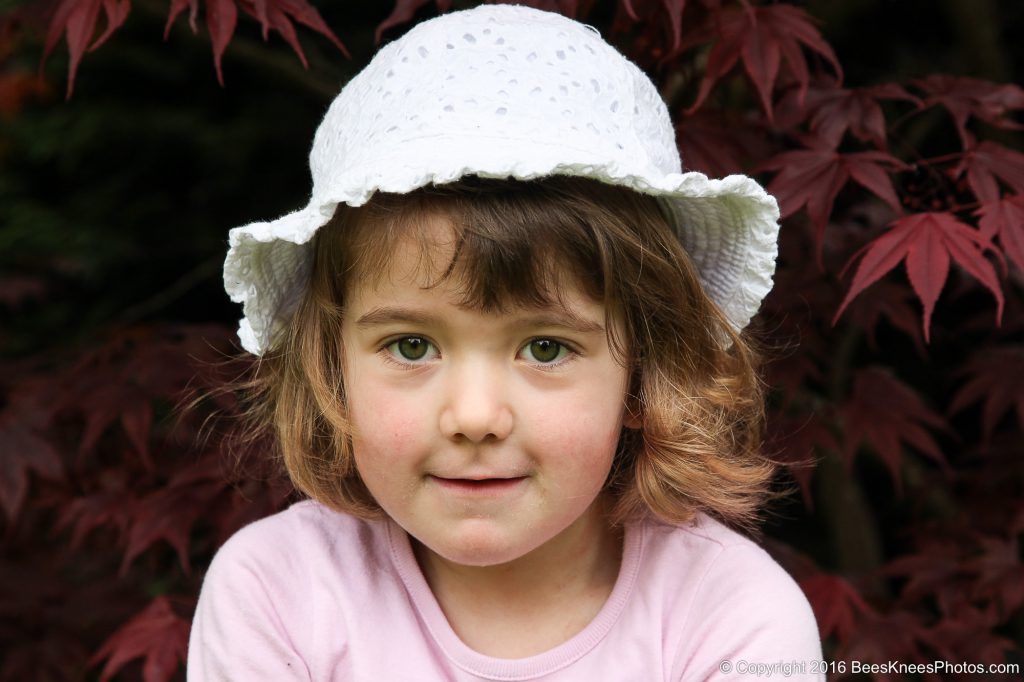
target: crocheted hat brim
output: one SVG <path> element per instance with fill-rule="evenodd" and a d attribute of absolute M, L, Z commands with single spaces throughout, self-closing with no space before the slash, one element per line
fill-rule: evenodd
<path fill-rule="evenodd" d="M 631 173 L 586 150 L 553 149 L 522 140 L 462 136 L 457 139 L 428 138 L 402 141 L 400 155 L 382 154 L 374 161 L 361 163 L 336 176 L 329 187 L 315 187 L 313 198 L 305 208 L 270 222 L 256 222 L 231 230 L 224 270 L 224 286 L 233 301 L 243 304 L 244 315 L 238 330 L 243 349 L 259 356 L 268 349 L 285 327 L 308 282 L 311 263 L 310 241 L 317 230 L 330 220 L 340 202 L 355 207 L 366 203 L 375 191 L 406 193 L 428 184 L 445 184 L 470 174 L 484 177 L 528 180 L 551 175 L 583 176 L 656 196 L 670 215 L 684 247 L 692 258 L 707 291 L 737 331 L 745 327 L 771 287 L 776 260 L 779 210 L 775 199 L 751 178 L 737 174 L 715 181 L 698 172 L 661 174 L 654 170 L 632 168 Z M 482 155 L 480 145 L 488 147 Z"/>

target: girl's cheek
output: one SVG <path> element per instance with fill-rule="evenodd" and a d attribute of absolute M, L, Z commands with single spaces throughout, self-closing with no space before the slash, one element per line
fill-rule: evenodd
<path fill-rule="evenodd" d="M 588 474 L 594 471 L 594 467 L 602 465 L 617 444 L 618 432 L 612 433 L 605 419 L 577 414 L 571 420 L 567 420 L 550 428 L 534 431 L 535 444 L 543 453 L 559 453 L 558 459 L 563 466 Z"/>
<path fill-rule="evenodd" d="M 417 411 L 415 401 L 411 400 L 409 395 L 401 392 L 369 389 L 363 391 L 353 400 L 354 418 L 361 433 L 361 445 L 373 454 L 375 461 L 402 459 L 415 446 L 422 414 Z"/>

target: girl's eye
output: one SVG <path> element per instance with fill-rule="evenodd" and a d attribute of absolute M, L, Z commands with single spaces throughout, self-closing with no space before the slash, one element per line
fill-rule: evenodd
<path fill-rule="evenodd" d="M 387 347 L 395 346 L 402 358 L 412 361 L 420 360 L 426 355 L 429 342 L 419 337 L 406 337 L 393 342 Z"/>
<path fill-rule="evenodd" d="M 562 357 L 562 351 L 566 351 L 566 354 L 573 352 L 567 346 L 551 339 L 535 339 L 525 346 L 524 349 L 529 351 L 535 360 L 542 364 L 551 364 L 557 359 Z"/>

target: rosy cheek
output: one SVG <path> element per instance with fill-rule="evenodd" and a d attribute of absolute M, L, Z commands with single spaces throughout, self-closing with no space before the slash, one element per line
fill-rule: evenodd
<path fill-rule="evenodd" d="M 417 414 L 416 407 L 407 394 L 401 392 L 380 390 L 363 390 L 353 402 L 353 418 L 361 432 L 361 437 L 358 442 L 366 449 L 365 454 L 373 456 L 376 461 L 393 461 L 403 458 L 415 445 L 422 413 Z"/>
<path fill-rule="evenodd" d="M 548 417 L 546 427 L 541 430 L 534 430 L 532 441 L 537 450 L 547 460 L 544 464 L 565 470 L 586 471 L 593 460 L 600 442 L 595 436 L 600 433 L 600 426 L 590 419 L 576 415 L 572 420 L 552 422 Z"/>

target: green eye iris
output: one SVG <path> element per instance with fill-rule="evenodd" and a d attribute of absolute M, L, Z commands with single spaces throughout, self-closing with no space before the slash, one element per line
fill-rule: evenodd
<path fill-rule="evenodd" d="M 560 343 L 547 339 L 534 340 L 530 345 L 530 351 L 534 358 L 541 362 L 550 362 L 554 360 L 558 357 L 561 347 Z"/>
<path fill-rule="evenodd" d="M 425 340 L 417 337 L 408 337 L 397 341 L 398 352 L 407 360 L 418 360 L 424 358 L 428 344 Z"/>

